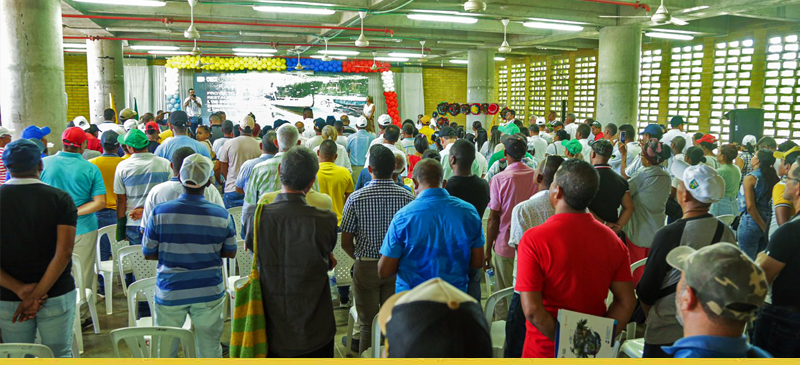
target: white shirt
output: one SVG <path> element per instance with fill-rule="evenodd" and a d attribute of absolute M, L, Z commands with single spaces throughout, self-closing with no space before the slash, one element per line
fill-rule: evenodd
<path fill-rule="evenodd" d="M 533 156 L 535 160 L 539 163 L 544 160 L 548 143 L 545 139 L 538 135 L 535 135 L 528 138 L 528 143 L 529 149 L 533 148 L 534 151 Z"/>
<path fill-rule="evenodd" d="M 691 146 L 691 140 L 688 135 L 681 131 L 677 129 L 670 129 L 664 134 L 659 141 L 669 146 L 674 138 L 679 136 L 684 138 L 686 141 L 686 146 Z"/>
<path fill-rule="evenodd" d="M 123 127 L 110 121 L 106 121 L 102 123 L 95 124 L 99 131 L 97 139 L 102 139 L 102 135 L 105 131 L 112 130 L 119 135 L 125 135 L 126 133 Z"/>
<path fill-rule="evenodd" d="M 184 188 L 176 177 L 166 182 L 157 185 L 150 190 L 145 199 L 142 218 L 140 228 L 145 229 L 148 220 L 155 206 L 161 203 L 177 199 L 180 195 L 184 193 Z M 224 207 L 224 203 L 218 190 L 213 186 L 207 186 L 204 193 L 205 199 L 214 204 Z"/>
<path fill-rule="evenodd" d="M 337 157 L 334 164 L 340 167 L 343 167 L 347 169 L 352 172 L 352 166 L 350 160 L 348 152 L 347 154 L 346 148 L 339 144 L 337 144 Z M 321 146 L 313 147 L 313 152 L 316 154 Z"/>
<path fill-rule="evenodd" d="M 564 125 L 564 130 L 566 130 L 568 134 L 569 134 L 571 139 L 575 139 L 575 137 L 576 131 L 579 125 L 578 122 L 574 122 L 570 124 L 565 126 Z"/>
<path fill-rule="evenodd" d="M 310 149 L 314 149 L 319 146 L 320 146 L 323 140 L 324 140 L 321 135 L 317 135 L 305 141 L 305 146 Z"/>
<path fill-rule="evenodd" d="M 189 103 L 185 108 L 186 113 L 188 118 L 196 117 L 200 117 L 201 111 L 202 101 L 200 97 L 195 98 L 197 102 L 192 101 L 191 97 L 187 97 L 184 101 L 184 104 Z"/>
<path fill-rule="evenodd" d="M 347 148 L 348 140 L 349 142 L 348 136 L 342 135 L 338 135 L 336 140 L 335 142 Z"/>
<path fill-rule="evenodd" d="M 366 117 L 374 116 L 373 113 L 375 108 L 375 104 L 365 104 L 363 110 L 363 115 Z"/>
<path fill-rule="evenodd" d="M 233 138 L 230 137 L 223 137 L 216 140 L 215 140 L 212 146 L 212 150 L 213 150 L 215 156 L 218 156 L 220 153 L 221 148 L 222 148 L 226 141 L 227 141 Z"/>
<path fill-rule="evenodd" d="M 633 141 L 626 144 L 627 150 L 627 160 L 626 162 L 627 166 L 631 166 L 636 158 L 641 153 L 641 149 L 637 141 Z M 613 153 L 612 151 L 613 156 L 608 162 L 610 166 L 614 169 L 614 171 L 621 175 L 621 154 L 618 149 L 618 146 L 615 142 Z"/>
<path fill-rule="evenodd" d="M 580 139 L 579 141 L 582 147 L 582 151 L 581 153 L 583 156 L 585 161 L 590 163 L 591 165 L 591 158 L 590 160 L 591 152 L 588 141 L 590 140 L 583 138 L 585 139 Z"/>
<path fill-rule="evenodd" d="M 126 212 L 127 220 L 127 226 L 139 226 L 141 221 L 132 219 L 127 215 L 135 208 L 144 206 L 145 199 L 150 190 L 157 185 L 167 181 L 171 178 L 173 172 L 167 159 L 156 156 L 151 153 L 136 153 L 127 159 L 120 162 L 116 169 L 114 176 L 114 193 L 127 196 Z"/>
<path fill-rule="evenodd" d="M 566 157 L 566 152 L 565 154 L 566 148 L 562 145 L 561 145 L 560 141 L 557 141 L 547 146 L 546 153 L 546 155 L 559 156 Z"/>
<path fill-rule="evenodd" d="M 480 153 L 476 153 L 476 156 L 475 160 L 478 164 L 481 173 L 479 177 L 481 177 L 485 176 L 488 171 L 488 167 L 489 168 L 487 159 Z"/>
<path fill-rule="evenodd" d="M 384 137 L 382 135 L 372 140 L 370 144 L 365 157 L 367 162 L 365 166 L 368 165 L 369 161 L 369 148 L 370 148 L 374 145 L 378 144 L 382 144 L 387 147 L 391 146 L 387 144 L 386 145 Z M 394 145 L 394 149 L 391 150 L 395 151 L 396 150 L 401 152 L 405 155 L 406 155 L 404 151 L 403 153 L 404 148 L 401 142 L 402 141 L 397 141 Z"/>
<path fill-rule="evenodd" d="M 540 132 L 539 135 L 542 138 L 549 144 L 553 143 L 553 137 L 551 134 L 544 132 Z"/>
<path fill-rule="evenodd" d="M 520 203 L 513 208 L 510 226 L 508 245 L 515 248 L 517 247 L 525 231 L 529 229 L 545 223 L 547 219 L 554 215 L 555 211 L 549 200 L 549 190 L 544 190 L 538 192 L 527 200 Z M 517 266 L 517 256 L 515 256 L 513 271 L 513 288 L 516 284 Z"/>

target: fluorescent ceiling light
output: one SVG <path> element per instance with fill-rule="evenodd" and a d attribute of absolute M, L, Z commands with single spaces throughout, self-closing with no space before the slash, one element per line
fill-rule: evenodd
<path fill-rule="evenodd" d="M 705 5 L 704 5 L 702 6 L 698 6 L 690 8 L 685 9 L 680 12 L 682 13 L 688 13 L 701 10 L 707 9 L 710 7 Z"/>
<path fill-rule="evenodd" d="M 430 10 L 412 9 L 411 12 L 422 13 L 438 14 L 453 15 L 466 16 L 477 17 L 478 15 L 479 14 L 461 13 L 463 12 L 452 11 L 434 10 Z"/>
<path fill-rule="evenodd" d="M 322 54 L 335 55 L 354 56 L 360 55 L 358 51 L 354 51 L 334 50 L 321 50 L 317 53 Z"/>
<path fill-rule="evenodd" d="M 233 52 L 248 53 L 253 53 L 257 54 L 266 53 L 275 53 L 279 52 L 275 49 L 253 48 L 233 48 L 232 50 Z"/>
<path fill-rule="evenodd" d="M 343 56 L 329 56 L 330 58 L 338 60 L 345 60 L 349 57 Z M 311 58 L 320 59 L 321 59 L 325 56 L 321 55 L 312 55 Z"/>
<path fill-rule="evenodd" d="M 85 53 L 88 51 L 85 49 L 64 49 L 64 52 L 71 53 Z"/>
<path fill-rule="evenodd" d="M 89 3 L 102 4 L 112 5 L 135 6 L 160 7 L 166 6 L 166 1 L 142 0 L 74 0 L 77 2 Z"/>
<path fill-rule="evenodd" d="M 551 19 L 539 18 L 529 18 L 527 19 L 540 22 L 551 23 L 574 24 L 577 25 L 589 24 L 590 23 L 574 21 L 562 20 Z"/>
<path fill-rule="evenodd" d="M 281 37 L 294 38 L 298 37 L 298 35 L 293 33 L 280 33 L 262 32 L 244 31 L 240 31 L 239 34 L 240 36 L 244 36 L 267 37 Z"/>
<path fill-rule="evenodd" d="M 191 54 L 191 52 L 185 51 L 177 51 L 157 50 L 152 50 L 148 51 L 149 54 L 164 55 L 187 55 Z"/>
<path fill-rule="evenodd" d="M 254 10 L 262 12 L 283 13 L 295 14 L 318 15 L 330 15 L 335 14 L 335 10 L 329 9 L 318 8 L 302 7 L 290 7 L 268 6 L 253 6 Z"/>
<path fill-rule="evenodd" d="M 478 19 L 476 18 L 463 17 L 459 16 L 439 15 L 413 14 L 408 14 L 406 18 L 413 20 L 429 21 L 433 21 L 453 23 L 472 24 L 477 23 Z"/>
<path fill-rule="evenodd" d="M 455 64 L 468 64 L 468 60 L 456 59 L 452 59 L 448 62 Z"/>
<path fill-rule="evenodd" d="M 304 5 L 314 6 L 327 7 L 331 7 L 335 5 L 331 4 L 320 3 L 310 2 L 296 1 L 274 0 L 258 0 L 256 1 L 260 3 L 279 4 Z"/>
<path fill-rule="evenodd" d="M 479 42 L 459 41 L 455 41 L 441 40 L 436 42 L 439 44 L 459 45 L 470 46 L 482 46 L 486 44 L 483 42 Z"/>
<path fill-rule="evenodd" d="M 381 37 L 370 37 L 369 40 L 371 42 L 381 42 L 396 43 L 400 43 L 404 40 L 399 38 Z M 354 41 L 358 39 L 360 37 L 356 36 L 351 36 L 353 37 L 349 37 L 349 39 Z M 346 42 L 349 44 L 352 42 Z M 328 42 L 331 43 L 333 42 Z"/>
<path fill-rule="evenodd" d="M 181 48 L 180 47 L 174 46 L 167 46 L 145 45 L 133 45 L 129 48 L 136 50 L 143 50 L 164 51 L 177 51 Z"/>
<path fill-rule="evenodd" d="M 390 57 L 407 58 L 423 58 L 426 56 L 422 54 L 410 53 L 390 53 L 388 54 Z"/>
<path fill-rule="evenodd" d="M 234 52 L 235 57 L 236 56 L 245 57 L 271 57 L 274 55 L 270 54 L 258 53 L 238 52 Z"/>
<path fill-rule="evenodd" d="M 64 43 L 63 46 L 63 48 L 80 49 L 86 49 L 87 47 L 88 46 L 84 43 Z"/>
<path fill-rule="evenodd" d="M 503 57 L 494 57 L 494 61 L 504 61 L 507 60 Z"/>
<path fill-rule="evenodd" d="M 568 47 L 548 46 L 535 46 L 535 48 L 547 50 L 552 50 L 571 51 L 577 51 L 577 48 Z"/>
<path fill-rule="evenodd" d="M 652 28 L 651 31 L 658 32 L 672 33 L 685 34 L 696 35 L 703 34 L 700 32 L 682 30 L 670 29 Z"/>
<path fill-rule="evenodd" d="M 523 23 L 524 26 L 530 28 L 551 30 L 570 31 L 574 32 L 579 31 L 583 31 L 584 27 L 577 25 L 558 23 L 544 22 L 536 21 L 532 22 L 527 22 Z"/>
<path fill-rule="evenodd" d="M 160 33 L 167 34 L 172 32 L 172 30 L 168 28 L 146 28 L 124 27 L 105 27 L 106 31 L 113 32 L 121 32 L 144 33 Z"/>
<path fill-rule="evenodd" d="M 695 38 L 691 35 L 677 34 L 673 33 L 655 32 L 646 32 L 645 35 L 652 38 L 656 38 L 676 40 L 691 40 Z"/>
<path fill-rule="evenodd" d="M 374 59 L 378 61 L 393 62 L 406 62 L 410 60 L 408 58 L 394 57 L 375 57 Z"/>

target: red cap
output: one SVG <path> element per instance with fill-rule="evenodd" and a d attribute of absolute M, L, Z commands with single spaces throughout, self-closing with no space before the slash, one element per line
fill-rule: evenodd
<path fill-rule="evenodd" d="M 153 121 L 152 121 L 145 124 L 145 131 L 147 132 L 154 131 L 159 132 L 160 130 L 160 129 L 157 123 Z"/>
<path fill-rule="evenodd" d="M 70 127 L 65 130 L 62 135 L 62 140 L 63 144 L 75 147 L 80 147 L 87 139 L 85 131 L 79 127 Z"/>
<path fill-rule="evenodd" d="M 710 134 L 705 134 L 705 135 L 696 141 L 695 144 L 698 145 L 702 142 L 706 142 L 714 144 L 717 142 L 717 138 Z"/>

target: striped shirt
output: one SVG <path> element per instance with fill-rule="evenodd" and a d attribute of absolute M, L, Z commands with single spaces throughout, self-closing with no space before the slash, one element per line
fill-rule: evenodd
<path fill-rule="evenodd" d="M 258 200 L 263 194 L 277 190 L 281 190 L 282 186 L 279 174 L 278 167 L 282 161 L 282 158 L 285 152 L 279 152 L 269 159 L 254 166 L 250 172 L 250 176 L 245 186 L 245 195 L 242 209 L 244 218 L 246 212 L 252 216 L 254 215 Z M 319 191 L 319 187 L 318 182 L 314 181 L 313 189 Z"/>
<path fill-rule="evenodd" d="M 248 160 L 243 163 L 240 168 L 235 182 L 235 186 L 243 190 L 245 190 L 248 181 L 252 171 L 255 166 L 260 163 L 268 160 L 274 156 L 274 154 L 264 154 L 262 153 L 259 157 Z"/>
<path fill-rule="evenodd" d="M 140 207 L 144 207 L 147 195 L 154 186 L 169 180 L 172 174 L 172 170 L 169 161 L 163 158 L 154 155 L 150 153 L 135 153 L 129 158 L 123 161 L 118 164 L 114 176 L 114 193 L 118 195 L 127 195 L 126 212 L 126 216 L 135 208 Z M 127 226 L 140 226 L 140 220 L 134 220 L 128 217 L 127 222 Z"/>
<path fill-rule="evenodd" d="M 236 243 L 234 222 L 225 208 L 207 201 L 203 196 L 182 194 L 178 199 L 157 205 L 147 224 L 143 238 L 143 255 L 158 255 L 156 303 L 162 305 L 173 306 L 207 302 L 219 299 L 224 295 L 221 254 L 235 252 L 237 248 Z"/>
<path fill-rule="evenodd" d="M 407 190 L 397 185 L 393 180 L 371 180 L 369 184 L 353 193 L 347 200 L 345 204 L 341 227 L 343 232 L 353 233 L 355 237 L 355 256 L 376 259 L 380 258 L 380 249 L 392 218 L 396 212 L 414 200 L 414 196 Z"/>
<path fill-rule="evenodd" d="M 1 158 L 0 160 L 0 185 L 4 184 L 6 180 L 6 175 L 7 171 Z M 4 152 L 4 147 L 0 147 L 0 158 Z"/>

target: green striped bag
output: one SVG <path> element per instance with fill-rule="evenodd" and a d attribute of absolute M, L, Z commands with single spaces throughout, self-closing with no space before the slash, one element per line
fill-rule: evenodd
<path fill-rule="evenodd" d="M 253 241 L 254 257 L 249 281 L 236 290 L 234 314 L 232 321 L 232 330 L 230 348 L 230 358 L 266 358 L 268 348 L 266 330 L 266 325 L 259 274 L 257 267 L 257 239 L 258 225 L 263 204 L 258 204 L 254 222 L 254 236 Z"/>

